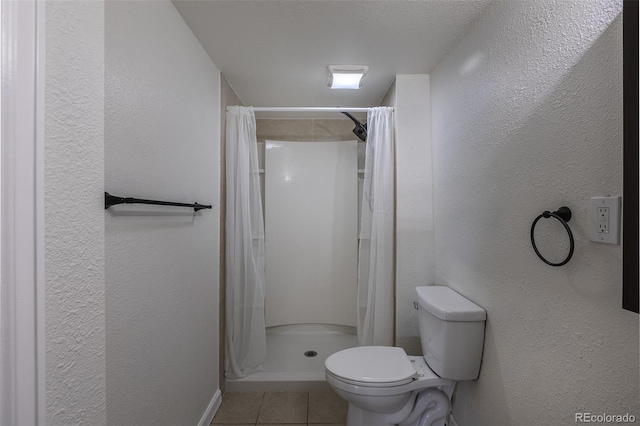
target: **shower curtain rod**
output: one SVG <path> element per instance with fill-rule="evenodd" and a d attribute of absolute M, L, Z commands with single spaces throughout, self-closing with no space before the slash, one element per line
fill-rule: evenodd
<path fill-rule="evenodd" d="M 345 108 L 337 107 L 253 107 L 254 112 L 368 112 L 369 108 L 365 107 L 343 107 Z"/>

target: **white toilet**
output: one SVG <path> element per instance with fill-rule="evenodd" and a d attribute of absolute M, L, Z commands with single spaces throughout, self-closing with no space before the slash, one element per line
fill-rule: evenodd
<path fill-rule="evenodd" d="M 483 349 L 486 311 L 446 286 L 416 287 L 418 301 L 420 337 L 423 357 L 408 356 L 402 348 L 382 346 L 363 346 L 340 351 L 328 357 L 325 363 L 325 375 L 327 381 L 337 394 L 349 402 L 347 426 L 428 425 L 443 426 L 449 410 L 454 381 L 478 379 Z"/>

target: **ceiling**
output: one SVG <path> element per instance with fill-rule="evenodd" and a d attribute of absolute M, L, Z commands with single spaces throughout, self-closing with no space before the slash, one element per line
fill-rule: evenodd
<path fill-rule="evenodd" d="M 348 0 L 173 0 L 174 4 L 215 64 L 223 73 L 245 105 L 262 106 L 323 106 L 368 107 L 378 105 L 397 74 L 429 73 L 487 4 L 489 0 L 460 1 L 402 0 L 382 1 Z M 369 71 L 360 90 L 331 90 L 326 85 L 326 67 L 331 64 L 369 65 Z"/>

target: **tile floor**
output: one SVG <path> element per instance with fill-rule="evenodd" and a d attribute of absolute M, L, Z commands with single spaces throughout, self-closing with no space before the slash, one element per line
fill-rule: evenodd
<path fill-rule="evenodd" d="M 263 425 L 274 426 L 282 425 L 291 426 L 330 426 L 345 425 L 347 416 L 347 403 L 332 391 L 327 392 L 270 392 L 224 393 L 222 403 L 211 424 L 217 426 Z"/>

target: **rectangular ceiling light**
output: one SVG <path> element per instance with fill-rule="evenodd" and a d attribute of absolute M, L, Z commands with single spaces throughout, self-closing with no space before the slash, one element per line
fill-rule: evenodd
<path fill-rule="evenodd" d="M 328 86 L 333 89 L 358 89 L 361 87 L 364 77 L 368 70 L 368 66 L 344 65 L 328 65 L 328 71 L 329 77 L 328 82 Z"/>

